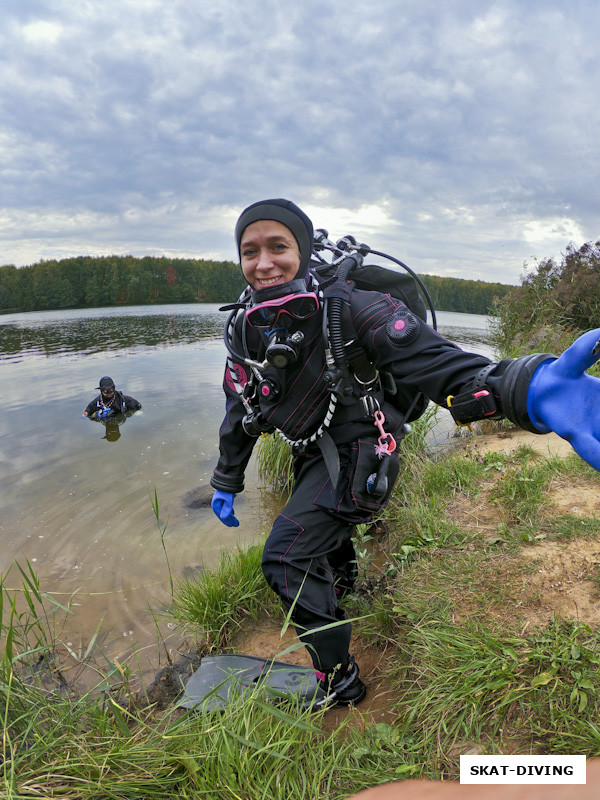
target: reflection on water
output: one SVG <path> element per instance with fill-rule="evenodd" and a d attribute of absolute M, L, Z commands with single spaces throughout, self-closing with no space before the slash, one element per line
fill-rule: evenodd
<path fill-rule="evenodd" d="M 126 412 L 117 414 L 107 419 L 103 419 L 91 418 L 92 421 L 102 425 L 105 430 L 103 438 L 110 442 L 114 442 L 118 441 L 121 435 L 120 427 L 126 422 L 129 417 L 133 416 L 136 412 L 132 410 L 127 410 Z"/>
<path fill-rule="evenodd" d="M 133 643 L 147 655 L 144 668 L 152 672 L 157 666 L 156 631 L 172 636 L 165 623 L 155 621 L 151 612 L 169 600 L 169 567 L 175 581 L 198 568 L 215 566 L 223 550 L 253 541 L 269 527 L 273 502 L 269 492 L 260 488 L 253 461 L 244 491 L 235 504 L 242 525 L 229 529 L 217 522 L 209 507 L 185 503 L 191 492 L 207 485 L 218 456 L 218 429 L 224 413 L 222 377 L 225 354 L 221 330 L 227 315 L 215 306 L 186 305 L 23 314 L 0 317 L 0 537 L 0 571 L 5 575 L 15 561 L 29 560 L 39 576 L 43 591 L 52 592 L 62 602 L 75 592 L 78 605 L 65 628 L 70 643 L 87 642 L 100 624 L 107 654 L 120 659 Z M 110 374 L 119 389 L 141 401 L 143 409 L 120 424 L 105 425 L 80 417 L 85 406 L 96 394 L 100 376 Z M 487 337 L 487 318 L 441 312 L 438 317 L 440 331 L 461 346 L 491 355 Z M 155 493 L 159 503 L 159 524 L 151 507 Z"/>
<path fill-rule="evenodd" d="M 174 344 L 193 343 L 203 339 L 218 339 L 222 337 L 223 315 L 217 311 L 218 306 L 186 306 L 177 307 L 175 314 L 172 306 L 161 306 L 162 312 L 139 314 L 140 307 L 135 307 L 136 313 L 126 313 L 132 309 L 107 310 L 95 309 L 88 316 L 85 311 L 73 312 L 53 312 L 7 317 L 0 317 L 0 360 L 38 356 L 63 356 L 75 353 L 82 355 L 144 347 L 170 346 Z"/>
<path fill-rule="evenodd" d="M 462 349 L 471 349 L 479 353 L 491 355 L 491 347 L 486 343 L 483 347 L 481 330 L 460 326 L 454 327 L 446 325 L 438 325 L 438 330 L 441 335 L 450 340 L 460 345 Z"/>

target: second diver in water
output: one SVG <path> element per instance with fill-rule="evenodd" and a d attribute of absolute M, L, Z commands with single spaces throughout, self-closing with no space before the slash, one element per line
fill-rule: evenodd
<path fill-rule="evenodd" d="M 97 420 L 107 419 L 118 414 L 124 414 L 128 411 L 136 411 L 142 408 L 141 404 L 131 396 L 125 395 L 116 389 L 114 381 L 109 376 L 105 376 L 100 379 L 99 386 L 100 394 L 91 401 L 87 406 L 82 415 Z"/>

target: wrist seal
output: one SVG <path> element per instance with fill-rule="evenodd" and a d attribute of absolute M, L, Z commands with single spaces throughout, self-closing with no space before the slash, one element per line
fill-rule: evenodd
<path fill-rule="evenodd" d="M 535 434 L 545 433 L 534 426 L 527 412 L 527 398 L 529 386 L 534 373 L 541 364 L 547 361 L 556 360 L 557 356 L 546 353 L 542 354 L 538 353 L 516 359 L 508 366 L 501 379 L 499 395 L 503 413 L 507 418 L 521 428 Z"/>
<path fill-rule="evenodd" d="M 244 477 L 231 477 L 215 472 L 210 479 L 210 485 L 215 489 L 234 494 L 238 494 L 244 490 Z"/>

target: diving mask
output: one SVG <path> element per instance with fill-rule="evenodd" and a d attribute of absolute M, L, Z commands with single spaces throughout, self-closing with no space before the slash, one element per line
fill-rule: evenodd
<path fill-rule="evenodd" d="M 251 326 L 257 328 L 273 328 L 278 322 L 282 315 L 287 315 L 297 320 L 307 319 L 315 314 L 319 309 L 319 301 L 317 295 L 311 292 L 289 294 L 279 298 L 275 298 L 252 306 L 246 310 L 246 319 Z"/>

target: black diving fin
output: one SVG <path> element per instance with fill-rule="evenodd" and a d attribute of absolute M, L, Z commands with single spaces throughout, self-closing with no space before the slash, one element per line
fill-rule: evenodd
<path fill-rule="evenodd" d="M 295 698 L 304 709 L 324 698 L 325 694 L 312 668 L 294 664 L 247 655 L 233 654 L 218 654 L 203 657 L 199 668 L 192 675 L 187 682 L 183 696 L 178 705 L 185 708 L 208 711 L 221 709 L 234 698 L 246 692 L 258 689 L 262 699 L 272 700 L 284 697 Z"/>

